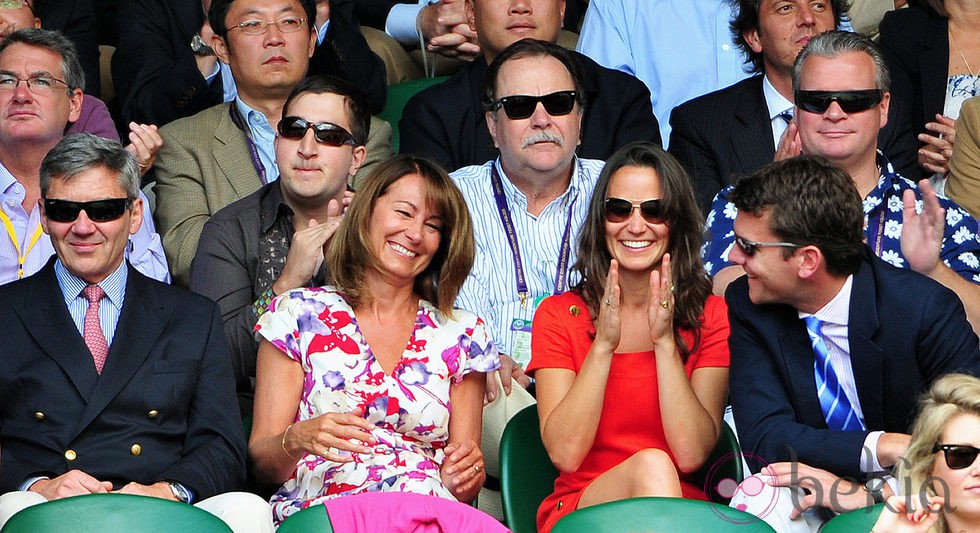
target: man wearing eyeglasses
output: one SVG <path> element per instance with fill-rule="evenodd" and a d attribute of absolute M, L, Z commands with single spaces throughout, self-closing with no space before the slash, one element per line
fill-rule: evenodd
<path fill-rule="evenodd" d="M 112 72 L 122 121 L 148 122 L 163 125 L 180 118 L 193 115 L 211 106 L 233 100 L 236 93 L 236 74 L 214 54 L 212 43 L 213 30 L 206 17 L 213 0 L 134 0 L 119 3 L 119 19 L 127 22 L 119 28 L 119 43 L 113 55 Z M 310 73 L 331 74 L 359 84 L 369 96 L 374 112 L 380 112 L 384 106 L 386 90 L 384 64 L 368 48 L 353 18 L 353 0 L 315 0 L 315 17 L 308 20 L 307 30 L 315 28 L 317 44 L 310 60 Z"/>
<path fill-rule="evenodd" d="M 943 284 L 958 294 L 975 329 L 980 330 L 980 244 L 975 219 L 951 201 L 937 195 L 928 182 L 915 183 L 901 176 L 882 153 L 876 150 L 878 132 L 886 124 L 890 100 L 887 69 L 876 46 L 865 36 L 848 32 L 828 32 L 812 39 L 797 58 L 793 73 L 795 104 L 795 135 L 784 140 L 776 158 L 803 153 L 822 156 L 849 175 L 863 198 L 867 224 L 865 230 L 866 240 L 876 255 L 895 266 L 914 270 Z M 728 189 L 723 189 L 715 199 L 708 217 L 709 240 L 702 255 L 709 274 L 713 275 L 715 294 L 722 294 L 730 281 L 743 273 L 738 265 L 731 266 L 729 254 L 734 244 L 732 226 L 737 210 L 727 199 Z"/>
<path fill-rule="evenodd" d="M 475 223 L 476 261 L 461 291 L 456 305 L 484 317 L 504 363 L 500 374 L 506 391 L 510 390 L 512 374 L 525 386 L 529 383 L 521 368 L 530 361 L 530 325 L 536 305 L 547 295 L 564 292 L 569 286 L 568 271 L 575 260 L 577 236 L 587 210 L 588 201 L 604 162 L 576 157 L 585 104 L 580 68 L 572 52 L 544 41 L 526 39 L 509 46 L 488 66 L 483 104 L 486 125 L 501 155 L 482 165 L 464 167 L 450 174 L 462 191 Z M 488 396 L 492 401 L 497 391 L 496 381 L 489 381 Z"/>
<path fill-rule="evenodd" d="M 690 173 L 700 207 L 706 214 L 716 193 L 740 176 L 750 174 L 773 160 L 777 144 L 790 123 L 793 110 L 792 68 L 798 53 L 811 38 L 841 25 L 849 11 L 845 0 L 739 0 L 737 14 L 731 25 L 734 42 L 745 55 L 746 69 L 756 75 L 725 88 L 693 99 L 676 107 L 670 114 L 671 130 L 670 151 Z M 917 146 L 912 130 L 906 125 L 902 132 L 894 126 L 901 122 L 896 120 L 894 125 L 890 122 L 879 134 L 880 146 L 901 172 L 918 171 L 915 155 Z"/>
<path fill-rule="evenodd" d="M 255 324 L 272 298 L 293 288 L 325 285 L 324 248 L 338 227 L 348 201 L 347 184 L 365 158 L 370 115 L 366 97 L 349 83 L 333 77 L 309 76 L 296 86 L 285 102 L 275 144 L 280 178 L 221 210 L 205 224 L 190 273 L 190 289 L 217 301 L 221 307 L 235 373 L 240 408 L 243 418 L 251 413 L 255 382 L 258 343 L 254 334 Z"/>
<path fill-rule="evenodd" d="M 210 24 L 215 33 L 214 48 L 221 61 L 229 65 L 237 86 L 237 96 L 232 102 L 212 107 L 193 116 L 170 123 L 160 130 L 165 142 L 155 166 L 157 180 L 154 188 L 157 198 L 156 217 L 175 283 L 186 286 L 190 267 L 204 223 L 218 210 L 277 179 L 279 174 L 274 153 L 275 126 L 282 116 L 282 106 L 293 87 L 305 77 L 317 35 L 310 23 L 314 19 L 316 6 L 312 0 L 214 0 L 209 13 Z M 390 125 L 373 118 L 365 161 L 360 172 L 390 155 Z"/>
<path fill-rule="evenodd" d="M 0 335 L 13 349 L 6 351 L 0 381 L 0 440 L 3 444 L 0 473 L 0 523 L 27 505 L 85 494 L 118 492 L 190 503 L 221 516 L 237 531 L 273 531 L 268 503 L 253 494 L 233 493 L 245 478 L 245 442 L 235 408 L 233 379 L 217 306 L 210 300 L 147 278 L 131 267 L 124 257 L 129 237 L 139 231 L 144 203 L 139 196 L 139 176 L 135 158 L 117 143 L 87 134 L 66 137 L 49 152 L 40 168 L 42 225 L 57 253 L 35 276 L 0 287 Z"/>
<path fill-rule="evenodd" d="M 41 193 L 39 183 L 39 169 L 44 155 L 61 140 L 68 125 L 79 117 L 84 96 L 79 86 L 83 82 L 80 65 L 71 42 L 58 32 L 29 28 L 13 32 L 0 43 L 0 201 L 0 217 L 4 235 L 0 235 L 0 283 L 6 283 L 33 274 L 42 268 L 55 251 L 47 235 L 42 232 L 37 201 Z M 163 281 L 170 280 L 167 264 L 159 236 L 155 233 L 151 217 L 147 211 L 143 224 L 131 238 L 126 250 L 127 257 L 136 269 L 150 277 Z"/>
<path fill-rule="evenodd" d="M 742 447 L 756 463 L 772 463 L 756 477 L 743 481 L 731 504 L 761 516 L 779 532 L 815 531 L 829 515 L 825 511 L 845 512 L 874 504 L 897 492 L 898 484 L 889 480 L 889 471 L 901 462 L 909 442 L 909 431 L 918 398 L 935 378 L 953 371 L 980 374 L 980 342 L 970 326 L 959 297 L 940 284 L 907 270 L 898 269 L 875 256 L 864 242 L 864 207 L 851 177 L 822 158 L 803 156 L 774 163 L 736 184 L 729 196 L 739 210 L 733 226 L 737 241 L 730 258 L 748 273 L 731 284 L 726 293 L 731 325 L 730 347 L 732 352 L 730 395 Z M 924 200 L 935 205 L 935 196 Z"/>

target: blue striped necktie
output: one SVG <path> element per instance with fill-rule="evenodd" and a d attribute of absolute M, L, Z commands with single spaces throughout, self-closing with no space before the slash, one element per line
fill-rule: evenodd
<path fill-rule="evenodd" d="M 853 409 L 842 387 L 830 362 L 828 348 L 821 334 L 822 322 L 814 316 L 804 317 L 807 331 L 810 337 L 815 356 L 814 365 L 814 374 L 819 402 L 829 429 L 835 430 L 858 431 L 865 430 L 864 425 Z"/>

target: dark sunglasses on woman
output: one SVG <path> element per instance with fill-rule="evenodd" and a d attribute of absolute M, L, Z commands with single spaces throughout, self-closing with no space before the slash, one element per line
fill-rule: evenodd
<path fill-rule="evenodd" d="M 951 469 L 956 470 L 964 469 L 972 465 L 980 452 L 980 448 L 967 445 L 960 445 L 938 444 L 933 448 L 933 454 L 941 451 L 944 453 L 946 465 Z"/>
<path fill-rule="evenodd" d="M 345 129 L 335 124 L 328 122 L 311 123 L 302 118 L 293 116 L 286 116 L 278 124 L 278 133 L 284 138 L 292 140 L 301 140 L 305 135 L 307 130 L 312 128 L 317 142 L 328 146 L 337 147 L 347 145 L 356 146 L 356 142 L 352 134 Z"/>
<path fill-rule="evenodd" d="M 504 97 L 493 103 L 492 109 L 495 111 L 503 107 L 507 117 L 513 120 L 526 119 L 532 115 L 539 102 L 543 104 L 547 113 L 552 116 L 563 116 L 571 113 L 575 103 L 576 91 L 560 91 L 541 96 L 519 95 Z"/>
<path fill-rule="evenodd" d="M 43 203 L 45 216 L 54 222 L 69 223 L 75 221 L 83 209 L 86 213 L 89 219 L 95 222 L 106 222 L 115 220 L 122 216 L 133 200 L 129 198 L 111 198 L 86 202 L 79 202 L 56 199 L 44 199 Z"/>
<path fill-rule="evenodd" d="M 661 199 L 652 199 L 639 202 L 633 202 L 624 199 L 612 197 L 607 197 L 604 201 L 604 215 L 606 220 L 613 223 L 619 223 L 628 219 L 631 215 L 634 209 L 639 209 L 642 217 L 647 223 L 658 224 L 664 223 L 665 219 L 664 207 L 662 203 Z"/>
<path fill-rule="evenodd" d="M 827 110 L 832 102 L 836 102 L 845 113 L 856 113 L 870 109 L 878 105 L 883 100 L 883 91 L 879 89 L 868 89 L 866 90 L 831 91 L 820 91 L 798 90 L 794 92 L 794 99 L 796 107 L 811 113 L 822 114 Z"/>

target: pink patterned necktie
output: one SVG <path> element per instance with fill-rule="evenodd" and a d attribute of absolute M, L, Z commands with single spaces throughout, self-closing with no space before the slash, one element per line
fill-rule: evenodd
<path fill-rule="evenodd" d="M 88 285 L 83 289 L 82 294 L 90 302 L 84 318 L 83 338 L 93 357 L 97 372 L 101 374 L 109 349 L 99 319 L 99 309 L 100 301 L 105 295 L 104 289 L 97 285 Z"/>

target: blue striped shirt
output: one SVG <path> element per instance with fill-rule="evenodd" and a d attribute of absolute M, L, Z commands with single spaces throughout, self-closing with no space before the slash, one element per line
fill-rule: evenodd
<path fill-rule="evenodd" d="M 128 273 L 126 261 L 123 261 L 119 268 L 98 284 L 107 295 L 100 301 L 99 310 L 99 318 L 101 326 L 106 338 L 107 344 L 111 348 L 115 330 L 119 319 L 125 296 Z M 84 318 L 89 305 L 88 300 L 80 293 L 88 284 L 68 271 L 59 258 L 54 265 L 57 280 L 64 296 L 66 305 L 80 335 L 84 335 Z"/>
<path fill-rule="evenodd" d="M 579 231 L 585 219 L 589 204 L 603 161 L 576 158 L 568 189 L 551 203 L 536 217 L 527 211 L 528 199 L 506 176 L 498 160 L 459 169 L 451 174 L 467 202 L 474 224 L 476 255 L 474 265 L 461 290 L 456 302 L 457 307 L 471 311 L 483 318 L 500 353 L 511 355 L 514 336 L 510 326 L 515 318 L 531 321 L 537 302 L 554 291 L 558 260 L 570 208 L 572 209 L 570 238 L 570 267 L 577 257 Z M 496 165 L 503 184 L 504 193 L 517 236 L 529 295 L 523 310 L 517 288 L 517 278 L 514 259 L 494 198 L 491 183 L 491 165 Z M 517 360 L 525 367 L 529 360 Z M 569 279 L 570 286 L 578 280 Z"/>

